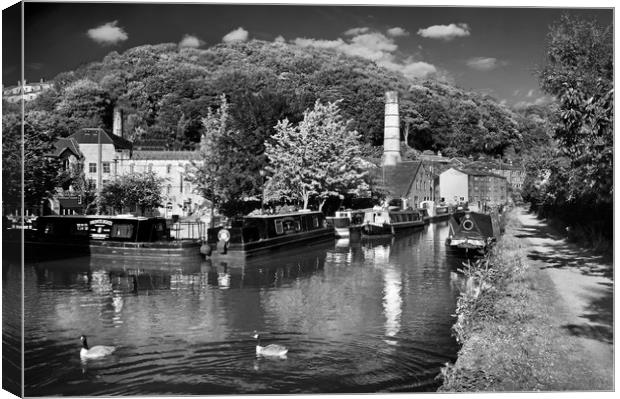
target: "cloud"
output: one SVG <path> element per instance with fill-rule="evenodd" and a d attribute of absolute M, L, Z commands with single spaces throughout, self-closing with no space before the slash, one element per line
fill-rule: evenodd
<path fill-rule="evenodd" d="M 551 96 L 544 95 L 538 98 L 537 98 L 533 101 L 522 101 L 515 103 L 514 108 L 519 109 L 526 108 L 530 106 L 537 105 L 546 105 L 551 103 L 555 101 L 555 97 Z"/>
<path fill-rule="evenodd" d="M 293 41 L 294 44 L 303 47 L 313 47 L 333 49 L 348 55 L 359 57 L 373 61 L 378 65 L 387 69 L 400 72 L 410 78 L 424 78 L 439 73 L 434 65 L 418 60 L 412 58 L 397 60 L 395 54 L 398 48 L 393 39 L 379 32 L 372 32 L 364 30 L 365 33 L 358 34 L 346 40 L 339 38 L 332 40 L 326 40 L 307 38 L 298 38 Z"/>
<path fill-rule="evenodd" d="M 367 27 L 355 27 L 357 28 L 352 28 L 344 32 L 344 35 L 349 36 L 355 36 L 361 34 L 366 33 L 371 29 Z"/>
<path fill-rule="evenodd" d="M 87 30 L 87 35 L 93 40 L 98 43 L 102 45 L 113 45 L 128 39 L 128 35 L 121 27 L 117 27 L 117 21 L 112 21 L 98 27 Z"/>
<path fill-rule="evenodd" d="M 527 97 L 531 97 L 529 98 L 533 97 L 535 91 L 534 89 L 530 89 L 527 94 Z"/>
<path fill-rule="evenodd" d="M 241 27 L 240 27 L 235 30 L 232 31 L 225 35 L 222 39 L 222 41 L 226 43 L 243 42 L 248 40 L 249 35 L 248 31 L 247 31 Z"/>
<path fill-rule="evenodd" d="M 274 42 L 279 43 L 284 43 L 286 42 L 284 37 L 281 35 L 277 36 L 274 40 Z"/>
<path fill-rule="evenodd" d="M 417 34 L 425 38 L 440 39 L 444 40 L 449 41 L 457 37 L 465 37 L 470 35 L 469 25 L 463 23 L 458 24 L 442 25 L 434 25 L 427 28 L 418 30 Z"/>
<path fill-rule="evenodd" d="M 390 36 L 395 37 L 405 36 L 407 36 L 410 34 L 406 30 L 400 27 L 394 27 L 389 29 L 385 32 Z"/>
<path fill-rule="evenodd" d="M 466 61 L 466 65 L 473 69 L 481 71 L 489 71 L 497 68 L 497 67 L 505 65 L 506 63 L 495 58 L 491 57 L 473 57 Z"/>
<path fill-rule="evenodd" d="M 513 93 L 513 96 L 519 96 L 521 94 L 521 90 L 520 89 L 516 89 Z"/>
<path fill-rule="evenodd" d="M 197 37 L 192 35 L 186 34 L 183 38 L 179 43 L 179 47 L 185 47 L 196 48 L 205 43 Z"/>

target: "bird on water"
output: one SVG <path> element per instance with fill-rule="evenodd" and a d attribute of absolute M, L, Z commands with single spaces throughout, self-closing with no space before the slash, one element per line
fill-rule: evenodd
<path fill-rule="evenodd" d="M 90 348 L 87 341 L 87 337 L 81 334 L 80 339 L 82 343 L 82 347 L 80 353 L 80 357 L 83 359 L 92 359 L 101 358 L 106 356 L 114 352 L 116 348 L 112 346 L 106 346 L 100 345 Z"/>
<path fill-rule="evenodd" d="M 257 356 L 274 357 L 285 357 L 289 349 L 280 345 L 275 344 L 271 344 L 266 346 L 260 346 L 260 336 L 255 330 L 253 336 L 257 341 L 256 348 L 256 352 Z"/>

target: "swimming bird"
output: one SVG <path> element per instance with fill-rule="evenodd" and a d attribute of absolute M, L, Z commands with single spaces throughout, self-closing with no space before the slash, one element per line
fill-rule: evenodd
<path fill-rule="evenodd" d="M 80 352 L 80 357 L 83 359 L 92 359 L 101 358 L 106 356 L 114 352 L 116 348 L 112 346 L 106 346 L 100 345 L 89 348 L 87 341 L 87 337 L 81 334 L 80 339 L 82 343 L 82 348 Z"/>
<path fill-rule="evenodd" d="M 271 344 L 266 346 L 260 346 L 260 336 L 255 330 L 253 336 L 257 340 L 256 351 L 257 356 L 274 357 L 285 357 L 288 351 L 286 347 L 279 345 L 275 344 Z"/>

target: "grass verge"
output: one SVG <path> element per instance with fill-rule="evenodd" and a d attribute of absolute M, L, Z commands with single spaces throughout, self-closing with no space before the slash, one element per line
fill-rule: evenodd
<path fill-rule="evenodd" d="M 467 283 L 457 302 L 457 320 L 453 328 L 457 341 L 462 345 L 455 364 L 446 364 L 441 373 L 444 382 L 438 391 L 443 392 L 596 390 L 605 389 L 605 382 L 583 360 L 584 354 L 577 341 L 560 328 L 562 317 L 562 307 L 552 282 L 544 271 L 529 266 L 523 240 L 514 236 L 520 225 L 512 212 L 507 215 L 506 231 L 498 243 L 487 256 L 463 270 Z"/>

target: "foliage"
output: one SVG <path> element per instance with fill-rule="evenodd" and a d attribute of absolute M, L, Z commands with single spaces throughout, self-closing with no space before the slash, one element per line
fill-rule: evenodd
<path fill-rule="evenodd" d="M 2 164 L 3 192 L 3 201 L 5 205 L 21 209 L 22 188 L 25 207 L 38 209 L 42 200 L 50 197 L 54 189 L 62 178 L 62 171 L 60 161 L 47 155 L 52 151 L 54 142 L 56 138 L 52 130 L 45 123 L 44 111 L 30 111 L 24 114 L 23 137 L 22 133 L 22 122 L 19 114 L 11 113 L 3 115 L 2 128 L 2 141 L 3 159 Z M 22 136 L 23 138 L 23 159 L 22 156 Z M 22 184 L 22 171 L 23 173 L 23 187 Z"/>
<path fill-rule="evenodd" d="M 270 173 L 269 179 L 265 189 L 267 198 L 298 200 L 303 202 L 303 209 L 308 209 L 310 199 L 316 196 L 319 200 L 319 210 L 321 210 L 326 200 L 332 196 L 342 196 L 347 193 L 357 193 L 368 188 L 364 178 L 366 174 L 361 157 L 360 135 L 354 130 L 350 130 L 347 123 L 340 114 L 339 101 L 322 104 L 317 100 L 313 109 L 305 112 L 303 119 L 296 127 L 287 120 L 280 121 L 276 127 L 276 132 L 270 142 L 265 143 L 265 151 L 269 161 L 267 169 Z"/>
<path fill-rule="evenodd" d="M 102 205 L 112 208 L 115 211 L 122 212 L 126 209 L 139 209 L 142 214 L 147 210 L 162 206 L 163 203 L 162 190 L 163 179 L 158 177 L 154 172 L 145 172 L 143 173 L 132 173 L 121 176 L 117 179 L 106 184 L 101 191 L 101 197 Z"/>
<path fill-rule="evenodd" d="M 613 32 L 610 26 L 602 27 L 591 21 L 586 21 L 565 15 L 550 29 L 547 49 L 548 63 L 539 73 L 542 90 L 558 98 L 559 108 L 553 135 L 559 148 L 550 164 L 548 181 L 541 189 L 546 203 L 560 206 L 566 203 L 593 204 L 611 204 L 613 199 Z"/>
<path fill-rule="evenodd" d="M 239 130 L 235 128 L 231 120 L 229 105 L 225 95 L 220 96 L 220 106 L 215 112 L 209 109 L 206 117 L 202 119 L 203 129 L 199 160 L 193 161 L 185 173 L 187 180 L 196 185 L 196 191 L 216 207 L 225 209 L 235 214 L 234 207 L 224 207 L 226 203 L 250 196 L 260 189 L 261 177 L 259 173 L 264 158 L 259 152 L 263 142 L 252 137 L 252 131 L 245 135 Z"/>

